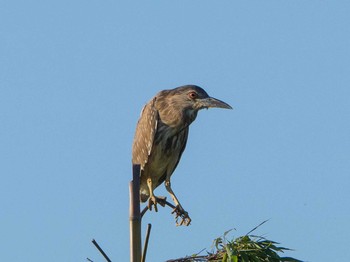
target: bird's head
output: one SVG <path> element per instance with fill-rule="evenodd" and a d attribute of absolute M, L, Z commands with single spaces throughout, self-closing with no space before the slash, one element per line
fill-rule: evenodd
<path fill-rule="evenodd" d="M 197 111 L 202 109 L 213 108 L 219 108 L 232 109 L 232 107 L 226 103 L 218 99 L 211 97 L 207 94 L 205 90 L 198 86 L 194 85 L 188 85 L 184 86 L 169 90 L 169 99 L 173 105 L 177 105 L 186 110 L 191 110 Z"/>
<path fill-rule="evenodd" d="M 162 121 L 170 125 L 178 125 L 180 122 L 187 125 L 194 121 L 196 117 L 199 110 L 207 108 L 221 108 L 232 109 L 232 107 L 226 103 L 222 101 L 215 98 L 209 96 L 201 87 L 193 85 L 187 85 L 168 90 L 163 90 L 157 94 L 157 108 L 159 111 Z"/>

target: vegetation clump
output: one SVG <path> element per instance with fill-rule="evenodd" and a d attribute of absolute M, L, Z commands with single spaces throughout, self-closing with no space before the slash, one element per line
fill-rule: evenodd
<path fill-rule="evenodd" d="M 267 221 L 264 221 L 245 235 L 231 240 L 227 240 L 227 235 L 231 230 L 225 232 L 223 236 L 216 238 L 213 243 L 214 252 L 207 252 L 207 255 L 201 255 L 197 254 L 179 259 L 169 260 L 166 262 L 301 262 L 303 261 L 290 257 L 282 257 L 279 255 L 285 251 L 291 251 L 292 249 L 279 246 L 279 243 L 269 240 L 264 237 L 250 234 Z"/>

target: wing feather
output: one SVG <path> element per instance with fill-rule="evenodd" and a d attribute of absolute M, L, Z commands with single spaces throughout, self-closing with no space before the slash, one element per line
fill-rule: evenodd
<path fill-rule="evenodd" d="M 156 98 L 153 98 L 150 102 L 146 104 L 142 110 L 141 115 L 138 121 L 132 149 L 132 164 L 140 164 L 142 169 L 148 161 L 151 153 L 157 128 L 159 116 L 157 109 L 155 108 L 155 104 Z"/>

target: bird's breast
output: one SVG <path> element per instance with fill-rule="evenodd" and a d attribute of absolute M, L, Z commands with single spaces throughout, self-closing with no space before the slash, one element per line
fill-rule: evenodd
<path fill-rule="evenodd" d="M 167 175 L 171 175 L 175 169 L 177 164 L 179 161 L 187 139 L 187 129 L 177 130 L 168 126 L 164 125 L 160 125 L 157 130 L 154 143 L 149 158 L 149 160 L 145 166 L 144 171 L 146 176 L 151 176 L 154 181 L 159 181 L 155 187 L 162 183 Z"/>

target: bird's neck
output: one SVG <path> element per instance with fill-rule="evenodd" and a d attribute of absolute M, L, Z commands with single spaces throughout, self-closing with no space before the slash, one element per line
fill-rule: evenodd
<path fill-rule="evenodd" d="M 197 116 L 198 110 L 190 109 L 188 109 L 183 111 L 183 117 L 185 121 L 186 124 L 189 125 L 195 120 Z"/>
<path fill-rule="evenodd" d="M 158 112 L 160 113 L 160 120 L 166 125 L 173 128 L 179 129 L 189 126 L 196 118 L 198 110 L 187 109 L 185 110 L 167 110 L 162 112 Z"/>

